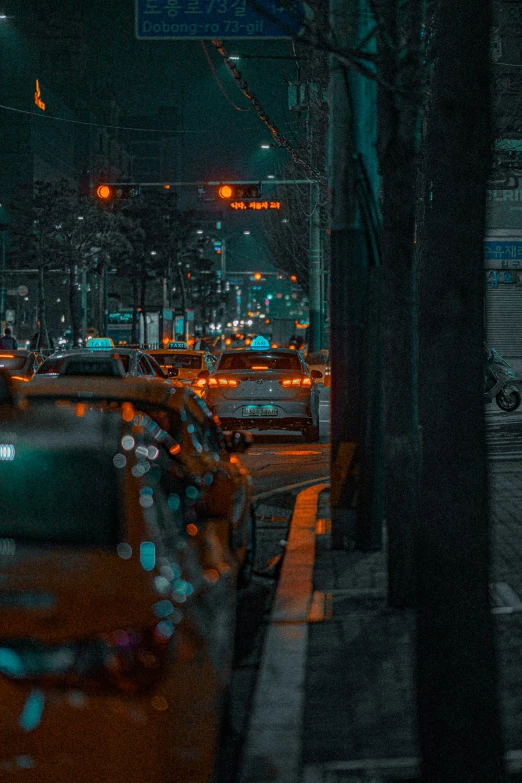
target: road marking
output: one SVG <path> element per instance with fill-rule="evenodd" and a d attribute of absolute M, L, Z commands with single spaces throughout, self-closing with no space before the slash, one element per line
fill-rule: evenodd
<path fill-rule="evenodd" d="M 323 451 L 307 450 L 288 450 L 290 451 L 283 450 L 273 451 L 259 449 L 259 450 L 249 450 L 249 456 L 268 456 L 266 455 L 274 456 L 276 455 L 285 456 L 289 455 L 294 456 L 317 455 L 323 453 Z"/>
<path fill-rule="evenodd" d="M 256 502 L 272 495 L 283 492 L 306 487 L 317 483 L 318 482 L 330 482 L 330 475 L 317 477 L 308 480 L 272 489 L 262 493 L 253 496 L 252 501 Z"/>

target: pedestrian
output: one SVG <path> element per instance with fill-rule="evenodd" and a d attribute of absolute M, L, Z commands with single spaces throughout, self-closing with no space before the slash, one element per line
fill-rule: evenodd
<path fill-rule="evenodd" d="M 18 350 L 18 345 L 17 341 L 12 335 L 11 330 L 9 327 L 5 327 L 4 336 L 0 340 L 0 349 Z"/>

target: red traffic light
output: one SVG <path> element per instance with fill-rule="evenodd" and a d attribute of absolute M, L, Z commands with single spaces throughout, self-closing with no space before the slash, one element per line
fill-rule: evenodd
<path fill-rule="evenodd" d="M 141 187 L 137 184 L 129 184 L 128 183 L 115 185 L 109 184 L 101 184 L 96 187 L 95 193 L 98 199 L 105 201 L 109 201 L 115 199 L 127 199 L 139 196 L 141 192 Z"/>
<path fill-rule="evenodd" d="M 219 187 L 218 192 L 219 197 L 226 200 L 233 199 L 254 199 L 259 197 L 261 190 L 261 185 L 259 184 L 233 185 L 235 184 L 224 184 Z"/>
<path fill-rule="evenodd" d="M 101 185 L 97 187 L 96 192 L 97 197 L 104 200 L 109 199 L 111 195 L 111 188 L 107 185 Z"/>

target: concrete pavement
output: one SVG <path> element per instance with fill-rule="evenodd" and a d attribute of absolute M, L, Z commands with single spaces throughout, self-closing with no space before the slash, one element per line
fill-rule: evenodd
<path fill-rule="evenodd" d="M 379 783 L 392 780 L 413 780 L 419 772 L 414 693 L 414 648 L 415 612 L 389 609 L 386 604 L 386 549 L 376 552 L 332 551 L 329 546 L 328 489 L 310 488 L 298 496 L 280 582 L 269 627 L 241 769 L 240 783 Z M 522 772 L 522 664 L 520 653 L 522 638 L 522 465 L 518 462 L 491 464 L 490 483 L 492 537 L 491 606 L 495 621 L 499 668 L 499 690 L 507 768 L 513 773 Z"/>

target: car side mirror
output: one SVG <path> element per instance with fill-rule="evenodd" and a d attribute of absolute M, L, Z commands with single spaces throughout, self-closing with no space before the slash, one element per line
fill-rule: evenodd
<path fill-rule="evenodd" d="M 228 452 L 239 453 L 243 453 L 253 444 L 253 437 L 250 432 L 238 431 L 234 431 L 230 433 L 225 433 L 225 447 Z"/>
<path fill-rule="evenodd" d="M 210 373 L 208 369 L 204 369 L 206 370 L 201 370 L 198 374 L 197 378 L 208 378 Z"/>
<path fill-rule="evenodd" d="M 312 368 L 311 373 L 312 378 L 317 379 L 321 378 L 323 377 L 323 373 L 317 370 L 313 369 Z"/>

